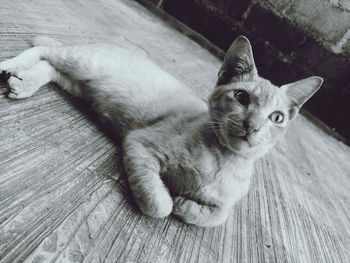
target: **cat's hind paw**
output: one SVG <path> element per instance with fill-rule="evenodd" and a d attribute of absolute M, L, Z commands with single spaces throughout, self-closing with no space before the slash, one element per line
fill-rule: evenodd
<path fill-rule="evenodd" d="M 174 198 L 173 214 L 175 215 L 187 223 L 203 227 L 211 227 L 219 225 L 225 222 L 229 211 L 228 207 L 209 204 L 201 204 L 196 202 L 196 201 L 179 196 Z"/>
<path fill-rule="evenodd" d="M 172 213 L 181 219 L 185 222 L 189 224 L 197 224 L 198 218 L 200 214 L 200 207 L 198 203 L 189 199 L 179 196 L 180 197 L 175 197 L 173 201 L 174 204 Z"/>

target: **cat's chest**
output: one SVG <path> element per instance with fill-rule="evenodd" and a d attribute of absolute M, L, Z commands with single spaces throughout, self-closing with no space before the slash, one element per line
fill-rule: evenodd
<path fill-rule="evenodd" d="M 230 206 L 244 195 L 248 191 L 252 169 L 251 163 L 247 163 L 235 158 L 223 160 L 209 152 L 203 151 L 194 155 L 183 154 L 179 162 L 172 165 L 168 163 L 167 175 L 165 178 L 170 189 L 174 191 L 176 195 L 186 195 L 203 203 L 213 203 L 226 206 Z"/>
<path fill-rule="evenodd" d="M 230 162 L 222 164 L 217 171 L 213 175 L 209 176 L 210 180 L 204 184 L 196 193 L 196 194 L 201 201 L 209 203 L 213 203 L 225 206 L 230 206 L 241 198 L 245 194 L 246 194 L 249 188 L 251 175 L 252 175 L 252 165 L 245 163 L 240 163 L 235 162 Z"/>

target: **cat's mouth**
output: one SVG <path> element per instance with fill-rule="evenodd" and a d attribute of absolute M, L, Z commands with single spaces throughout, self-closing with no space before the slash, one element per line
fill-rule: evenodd
<path fill-rule="evenodd" d="M 232 128 L 232 126 L 229 130 L 229 134 L 227 134 L 231 137 L 239 138 L 240 139 L 244 141 L 247 141 L 248 143 L 248 137 L 249 135 L 247 131 L 243 128 L 239 127 L 236 127 Z"/>
<path fill-rule="evenodd" d="M 248 136 L 250 136 L 245 128 L 240 126 L 241 125 L 236 125 L 232 123 L 224 123 L 223 127 L 223 131 L 225 131 L 227 137 L 228 136 L 230 138 L 234 138 L 238 139 L 242 141 L 249 142 Z"/>
<path fill-rule="evenodd" d="M 247 134 L 243 136 L 238 136 L 238 138 L 242 141 L 246 142 L 251 148 L 253 146 L 249 139 L 248 134 Z"/>
<path fill-rule="evenodd" d="M 253 146 L 250 142 L 249 137 L 249 133 L 246 131 L 242 129 L 230 129 L 228 135 L 229 137 L 233 139 L 237 139 L 242 142 L 247 143 L 250 147 Z"/>
<path fill-rule="evenodd" d="M 225 123 L 225 122 L 221 124 L 223 125 L 218 125 L 220 131 L 219 132 L 219 140 L 221 140 L 223 145 L 224 145 L 230 148 L 231 150 L 236 151 L 241 151 L 241 150 L 253 147 L 254 145 L 251 140 L 250 136 L 251 136 L 247 131 L 247 130 L 239 125 L 232 125 L 232 123 Z"/>
<path fill-rule="evenodd" d="M 245 136 L 238 136 L 242 139 L 240 140 L 243 140 L 248 142 L 248 135 L 243 135 Z"/>
<path fill-rule="evenodd" d="M 245 131 L 237 134 L 235 131 L 231 131 L 229 135 L 230 136 L 236 138 L 243 143 L 245 143 L 250 147 L 256 146 L 255 139 L 255 138 L 254 134 L 249 133 L 248 131 L 244 130 Z"/>
<path fill-rule="evenodd" d="M 237 137 L 247 138 L 248 133 L 247 133 L 246 129 L 245 129 L 242 127 L 234 125 L 230 125 L 228 128 L 229 134 L 230 136 Z"/>

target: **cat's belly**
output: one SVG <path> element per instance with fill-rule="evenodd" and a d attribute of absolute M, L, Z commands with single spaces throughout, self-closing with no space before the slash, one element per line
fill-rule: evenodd
<path fill-rule="evenodd" d="M 168 188 L 172 194 L 172 195 L 176 196 L 185 195 L 189 195 L 199 190 L 201 183 L 201 177 L 199 173 L 195 168 L 181 167 L 175 167 L 169 166 L 167 171 L 162 174 L 162 178 Z"/>
<path fill-rule="evenodd" d="M 250 183 L 250 179 L 248 178 L 244 180 L 239 180 L 235 178 L 230 179 L 225 182 L 214 182 L 202 188 L 197 192 L 195 194 L 202 202 L 216 205 L 229 207 L 233 205 L 233 204 L 241 199 L 243 195 L 244 195 L 248 192 Z"/>

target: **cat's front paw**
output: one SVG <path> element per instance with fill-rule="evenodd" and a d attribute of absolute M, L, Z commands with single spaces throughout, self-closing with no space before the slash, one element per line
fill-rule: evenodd
<path fill-rule="evenodd" d="M 142 213 L 154 218 L 162 218 L 168 216 L 172 211 L 173 206 L 173 202 L 171 197 L 167 192 L 163 191 L 159 191 L 159 192 L 155 194 L 155 193 L 138 198 L 136 200 Z"/>
<path fill-rule="evenodd" d="M 16 99 L 22 99 L 30 97 L 40 88 L 40 81 L 30 74 L 29 74 L 25 71 L 19 71 L 16 76 L 12 76 L 8 79 L 8 83 L 10 90 L 9 95 L 7 95 L 11 98 Z"/>

